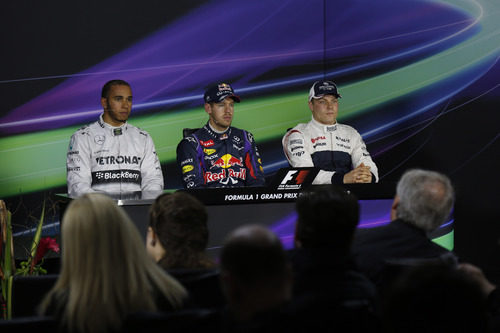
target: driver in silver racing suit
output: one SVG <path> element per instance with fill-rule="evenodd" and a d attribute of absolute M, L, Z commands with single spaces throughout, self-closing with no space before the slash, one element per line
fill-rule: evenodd
<path fill-rule="evenodd" d="M 164 184 L 162 171 L 151 136 L 146 132 L 126 122 L 131 108 L 131 94 L 130 87 L 125 81 L 114 80 L 107 83 L 103 89 L 103 96 L 101 100 L 104 108 L 104 112 L 97 121 L 76 131 L 71 138 L 67 155 L 67 175 L 68 195 L 72 198 L 76 198 L 85 193 L 92 192 L 123 193 L 138 192 L 162 193 Z"/>

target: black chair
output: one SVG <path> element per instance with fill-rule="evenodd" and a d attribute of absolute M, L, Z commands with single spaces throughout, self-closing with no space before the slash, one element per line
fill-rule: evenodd
<path fill-rule="evenodd" d="M 183 310 L 167 313 L 140 312 L 128 315 L 125 320 L 122 331 L 124 333 L 134 333 L 153 332 L 157 331 L 178 333 L 181 332 L 191 333 L 200 332 L 216 332 L 220 331 L 218 311 L 199 308 L 201 309 L 191 309 Z"/>
<path fill-rule="evenodd" d="M 37 307 L 48 292 L 54 285 L 58 277 L 56 274 L 48 274 L 50 275 L 28 276 L 16 276 L 13 278 L 12 293 L 12 318 L 35 316 L 37 315 Z"/>
<path fill-rule="evenodd" d="M 394 282 L 403 274 L 416 267 L 427 265 L 427 266 L 432 265 L 436 266 L 445 265 L 451 267 L 457 266 L 457 258 L 454 254 L 450 252 L 434 258 L 405 258 L 385 260 L 381 274 L 381 282 L 377 287 L 382 298 L 391 289 Z"/>
<path fill-rule="evenodd" d="M 57 332 L 58 326 L 57 321 L 49 317 L 43 317 L 31 316 L 29 317 L 24 317 L 14 318 L 10 320 L 0 320 L 0 332 L 5 333 L 35 332 L 40 333 L 52 333 Z"/>
<path fill-rule="evenodd" d="M 193 307 L 208 308 L 220 308 L 225 306 L 226 302 L 220 286 L 219 277 L 219 271 L 212 269 L 172 269 L 167 272 L 178 280 L 189 292 L 191 299 L 191 303 Z"/>
<path fill-rule="evenodd" d="M 195 132 L 201 128 L 184 128 L 183 131 L 183 138 L 184 138 L 189 135 Z"/>

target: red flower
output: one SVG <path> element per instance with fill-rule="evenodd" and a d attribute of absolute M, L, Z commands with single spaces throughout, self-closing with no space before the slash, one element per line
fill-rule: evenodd
<path fill-rule="evenodd" d="M 32 266 L 35 266 L 45 255 L 50 249 L 54 252 L 59 253 L 60 249 L 58 244 L 55 238 L 47 237 L 41 239 L 38 245 L 35 258 Z"/>

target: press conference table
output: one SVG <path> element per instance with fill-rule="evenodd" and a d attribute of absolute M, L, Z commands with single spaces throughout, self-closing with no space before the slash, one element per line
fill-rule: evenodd
<path fill-rule="evenodd" d="M 209 241 L 207 252 L 212 256 L 216 257 L 227 234 L 239 226 L 252 223 L 262 224 L 272 229 L 281 239 L 286 248 L 293 247 L 293 231 L 296 218 L 295 209 L 295 201 L 303 190 L 280 190 L 269 187 L 248 187 L 239 188 L 191 189 L 192 190 L 178 189 L 165 190 L 164 192 L 184 191 L 196 197 L 206 205 L 208 215 Z M 380 183 L 376 184 L 351 184 L 342 186 L 353 194 L 359 199 L 361 210 L 361 225 L 365 222 L 365 227 L 389 220 L 390 205 L 394 196 L 395 188 L 395 183 Z M 155 197 L 161 193 L 136 193 L 110 195 L 116 200 L 117 204 L 125 209 L 137 227 L 144 239 L 147 232 L 150 206 L 153 202 Z M 65 210 L 71 199 L 65 194 L 56 194 L 56 198 L 59 204 L 61 221 Z M 315 186 L 311 185 L 309 189 Z"/>

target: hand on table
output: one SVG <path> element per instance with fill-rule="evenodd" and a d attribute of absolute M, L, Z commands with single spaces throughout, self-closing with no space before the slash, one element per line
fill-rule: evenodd
<path fill-rule="evenodd" d="M 359 166 L 344 175 L 344 180 L 343 178 L 344 183 L 371 183 L 372 179 L 372 174 L 370 171 L 370 166 L 365 166 L 362 162 Z"/>

